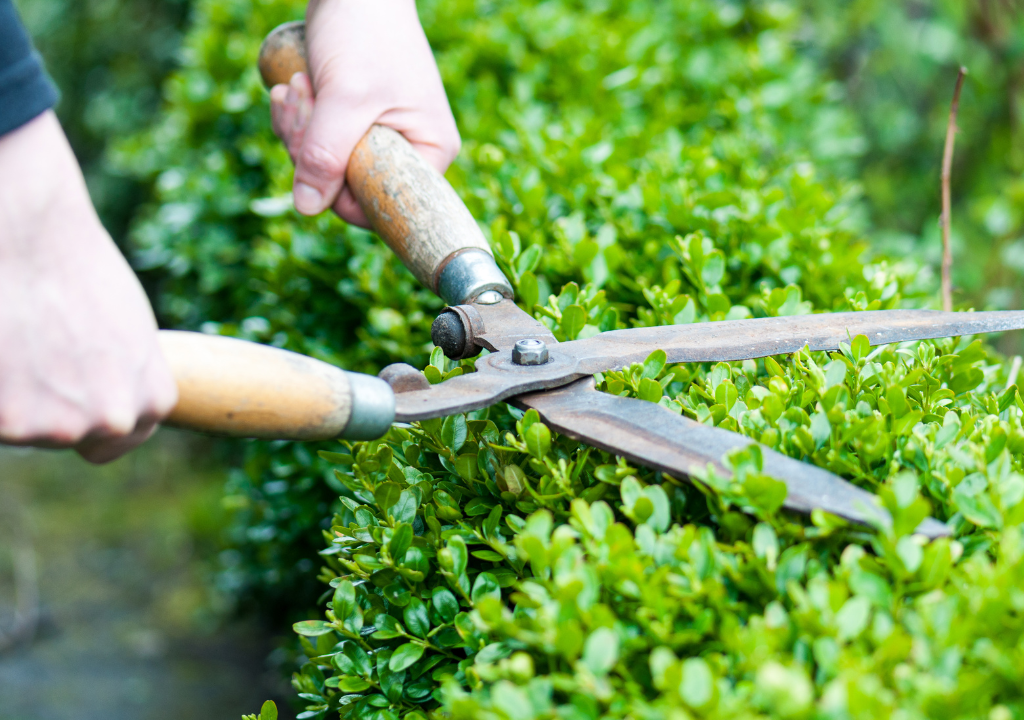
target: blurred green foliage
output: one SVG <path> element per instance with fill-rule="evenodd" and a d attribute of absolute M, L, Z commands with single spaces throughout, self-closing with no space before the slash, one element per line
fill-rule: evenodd
<path fill-rule="evenodd" d="M 808 1 L 800 40 L 803 50 L 826 65 L 843 86 L 864 138 L 863 155 L 856 170 L 864 188 L 877 245 L 902 255 L 913 254 L 937 269 L 942 251 L 937 219 L 941 211 L 939 178 L 943 144 L 958 65 L 966 66 L 969 72 L 961 100 L 952 178 L 953 209 L 952 220 L 955 253 L 954 282 L 961 290 L 956 300 L 980 307 L 1017 308 L 1024 301 L 1019 290 L 1024 269 L 1024 185 L 1020 182 L 1024 164 L 1021 103 L 1024 98 L 1024 7 L 1016 0 L 938 0 L 934 2 L 866 0 Z"/>
<path fill-rule="evenodd" d="M 174 68 L 189 0 L 15 0 L 16 6 L 62 96 L 56 111 L 83 168 L 94 203 L 107 227 L 120 242 L 139 203 L 146 195 L 145 185 L 114 170 L 105 159 L 106 150 L 114 140 L 140 130 L 152 122 L 161 106 L 161 84 L 165 76 Z"/>

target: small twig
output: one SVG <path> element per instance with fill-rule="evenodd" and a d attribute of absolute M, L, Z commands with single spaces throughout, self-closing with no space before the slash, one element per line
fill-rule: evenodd
<path fill-rule="evenodd" d="M 947 311 L 952 311 L 952 293 L 951 276 L 952 256 L 950 235 L 951 215 L 951 200 L 950 183 L 955 136 L 957 129 L 957 118 L 960 96 L 964 78 L 967 72 L 966 68 L 961 66 L 959 70 L 950 111 L 945 141 L 942 165 L 941 183 L 942 205 L 942 231 L 943 253 L 941 273 L 941 286 L 943 309 Z"/>

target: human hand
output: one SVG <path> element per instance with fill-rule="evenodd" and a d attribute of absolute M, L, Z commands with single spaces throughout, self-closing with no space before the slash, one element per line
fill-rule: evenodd
<path fill-rule="evenodd" d="M 440 173 L 445 171 L 459 151 L 461 142 L 432 53 L 419 21 L 413 0 L 311 0 L 307 8 L 306 35 L 308 62 L 312 79 L 298 72 L 289 83 L 271 88 L 271 112 L 274 131 L 285 143 L 296 167 L 293 193 L 296 210 L 307 215 L 316 215 L 331 206 L 343 219 L 365 227 L 369 224 L 344 180 L 349 158 L 354 148 L 373 124 L 385 125 L 401 133 Z"/>
<path fill-rule="evenodd" d="M 49 110 L 18 129 L 0 137 L 0 443 L 76 449 L 86 460 L 97 463 L 112 460 L 143 442 L 177 402 L 177 387 L 157 344 L 156 322 L 140 283 L 96 216 L 75 157 L 54 114 Z"/>

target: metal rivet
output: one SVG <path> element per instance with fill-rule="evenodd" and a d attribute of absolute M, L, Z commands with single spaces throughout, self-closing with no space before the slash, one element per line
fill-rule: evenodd
<path fill-rule="evenodd" d="M 481 293 L 474 301 L 475 303 L 483 305 L 491 305 L 499 303 L 504 297 L 500 292 L 493 290 L 488 290 Z"/>
<path fill-rule="evenodd" d="M 532 366 L 545 364 L 549 358 L 548 350 L 545 343 L 538 339 L 524 339 L 516 342 L 512 351 L 512 355 L 513 363 L 526 366 Z"/>

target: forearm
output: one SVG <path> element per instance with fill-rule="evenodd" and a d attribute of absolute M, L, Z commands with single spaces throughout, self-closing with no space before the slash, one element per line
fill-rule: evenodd
<path fill-rule="evenodd" d="M 38 55 L 33 51 L 31 43 L 11 0 L 0 0 L 0 136 L 14 130 L 54 105 L 57 100 L 56 90 L 45 73 Z"/>

